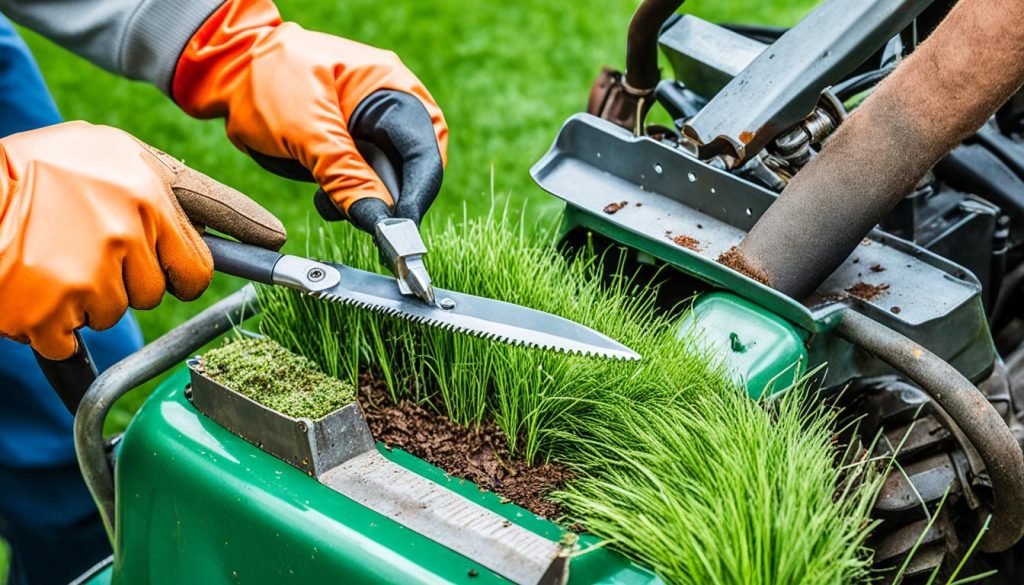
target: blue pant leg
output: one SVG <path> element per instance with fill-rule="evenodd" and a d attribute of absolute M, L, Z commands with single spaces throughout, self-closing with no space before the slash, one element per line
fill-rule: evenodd
<path fill-rule="evenodd" d="M 0 339 L 0 534 L 12 546 L 13 558 L 10 579 L 12 585 L 66 584 L 109 553 L 109 546 L 95 507 L 81 478 L 75 459 L 72 436 L 72 419 L 41 373 L 29 347 Z M 0 136 L 58 123 L 62 120 L 28 48 L 7 20 L 0 16 Z M 142 346 L 142 337 L 135 319 L 127 315 L 117 326 L 104 332 L 84 331 L 84 338 L 99 368 L 104 369 Z"/>
<path fill-rule="evenodd" d="M 0 15 L 0 137 L 61 122 L 61 117 L 38 68 L 26 45 L 7 19 Z"/>

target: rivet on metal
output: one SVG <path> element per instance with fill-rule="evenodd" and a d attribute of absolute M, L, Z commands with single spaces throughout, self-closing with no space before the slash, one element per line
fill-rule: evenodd
<path fill-rule="evenodd" d="M 322 281 L 326 274 L 323 268 L 315 267 L 310 269 L 307 273 L 307 279 L 312 282 L 317 282 Z"/>
<path fill-rule="evenodd" d="M 440 300 L 439 305 L 442 309 L 451 310 L 455 308 L 456 304 L 454 300 L 450 298 L 444 298 Z"/>

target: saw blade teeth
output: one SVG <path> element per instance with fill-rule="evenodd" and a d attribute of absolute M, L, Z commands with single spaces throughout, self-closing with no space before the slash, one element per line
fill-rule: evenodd
<path fill-rule="evenodd" d="M 489 342 L 506 344 L 517 347 L 552 351 L 573 356 L 594 357 L 601 356 L 623 361 L 636 361 L 640 356 L 623 353 L 602 351 L 598 348 L 591 346 L 560 345 L 549 340 L 537 341 L 492 330 L 482 330 L 464 326 L 448 320 L 439 320 L 430 316 L 406 312 L 400 308 L 352 297 L 346 294 L 335 294 L 326 292 L 310 293 L 314 298 L 372 312 L 387 317 L 401 319 L 410 323 L 432 327 L 446 332 L 466 335 Z"/>

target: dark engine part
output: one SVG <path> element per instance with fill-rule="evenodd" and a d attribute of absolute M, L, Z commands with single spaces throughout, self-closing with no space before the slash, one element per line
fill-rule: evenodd
<path fill-rule="evenodd" d="M 944 582 L 972 544 L 961 536 L 970 533 L 970 525 L 977 521 L 977 510 L 990 495 L 991 488 L 985 476 L 971 474 L 970 453 L 965 452 L 956 439 L 948 416 L 918 387 L 897 375 L 858 379 L 839 397 L 843 412 L 841 441 L 851 446 L 850 453 L 881 458 L 895 457 L 894 469 L 888 474 L 873 509 L 873 516 L 881 523 L 868 544 L 875 550 L 875 562 L 884 582 L 894 582 L 899 575 L 904 583 L 927 583 L 937 569 L 940 582 Z M 995 569 L 999 572 L 985 582 L 1010 585 L 1024 581 L 1023 545 L 1018 545 L 1001 555 L 974 555 L 962 575 L 978 574 Z M 980 387 L 1020 443 L 1024 442 L 1024 429 L 1016 416 L 1021 397 L 1010 393 L 1006 367 L 1000 363 L 989 379 Z M 910 556 L 902 575 L 896 574 Z"/>
<path fill-rule="evenodd" d="M 939 161 L 925 179 L 878 224 L 883 231 L 916 244 L 954 262 L 976 275 L 982 286 L 985 311 L 1006 364 L 1000 362 L 982 388 L 1019 441 L 1022 436 L 1017 407 L 1024 392 L 1024 358 L 1018 348 L 1024 346 L 1024 156 L 1024 99 L 1018 95 L 1004 105 L 991 122 Z M 936 566 L 948 571 L 971 545 L 967 524 L 976 522 L 981 503 L 992 497 L 986 476 L 971 474 L 971 453 L 965 452 L 948 417 L 919 389 L 905 380 L 890 377 L 858 380 L 844 395 L 861 397 L 845 405 L 850 416 L 864 416 L 861 437 L 885 432 L 875 454 L 902 442 L 898 457 L 901 470 L 890 475 L 874 511 L 882 523 L 875 536 L 876 560 L 880 566 L 898 566 L 920 536 L 922 541 L 905 574 L 908 581 L 928 576 Z M 783 31 L 737 26 L 724 28 L 687 16 L 672 19 L 659 38 L 678 79 L 659 81 L 654 96 L 673 118 L 680 133 L 672 139 L 683 150 L 703 157 L 705 164 L 721 169 L 733 168 L 733 173 L 777 192 L 816 155 L 821 145 L 842 121 L 843 108 L 822 109 L 822 100 L 806 114 L 773 128 L 763 146 L 744 144 L 746 161 L 741 167 L 727 157 L 714 157 L 692 130 L 694 118 L 707 117 L 706 106 L 746 70 Z M 893 71 L 900 58 L 933 30 L 953 3 L 933 2 L 912 25 L 823 93 L 845 101 L 871 89 Z M 980 569 L 999 568 L 999 582 L 1022 582 L 1024 571 L 1014 559 L 1024 552 L 1022 544 L 1004 554 L 976 556 L 971 562 Z M 948 492 L 947 501 L 927 532 L 929 510 Z M 641 134 L 644 108 L 628 127 Z M 783 111 L 786 104 L 776 100 L 765 108 Z M 871 173 L 871 165 L 862 165 L 860 172 Z"/>

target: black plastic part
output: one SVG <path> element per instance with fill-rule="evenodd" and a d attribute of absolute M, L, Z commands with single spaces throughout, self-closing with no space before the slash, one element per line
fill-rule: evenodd
<path fill-rule="evenodd" d="M 658 83 L 655 92 L 656 99 L 675 121 L 686 120 L 697 114 L 707 101 L 685 87 L 681 82 L 674 80 L 663 80 Z"/>
<path fill-rule="evenodd" d="M 878 84 L 896 68 L 891 66 L 860 73 L 852 76 L 838 83 L 833 87 L 832 91 L 836 98 L 843 102 L 866 90 L 871 88 Z"/>
<path fill-rule="evenodd" d="M 80 332 L 76 330 L 74 334 L 77 342 L 77 350 L 75 354 L 64 360 L 55 361 L 47 359 L 38 353 L 34 352 L 35 357 L 51 387 L 55 390 L 70 413 L 75 414 L 81 401 L 89 387 L 96 378 L 97 372 L 92 358 Z"/>
<path fill-rule="evenodd" d="M 237 242 L 207 233 L 202 236 L 213 257 L 215 270 L 222 273 L 265 284 L 273 284 L 273 271 L 277 262 L 283 255 L 277 252 L 255 246 Z"/>
<path fill-rule="evenodd" d="M 936 173 L 952 186 L 977 194 L 1001 207 L 1003 211 L 1018 219 L 1024 219 L 1024 181 L 1017 175 L 997 156 L 980 144 L 962 144 L 954 149 L 936 165 Z"/>

